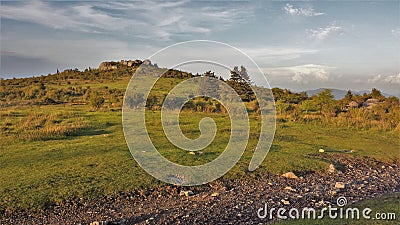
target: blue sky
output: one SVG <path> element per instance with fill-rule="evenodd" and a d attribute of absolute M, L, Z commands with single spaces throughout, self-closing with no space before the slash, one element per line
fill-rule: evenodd
<path fill-rule="evenodd" d="M 252 57 L 266 75 L 271 85 L 298 90 L 302 90 L 323 87 L 358 90 L 367 90 L 375 87 L 392 94 L 400 95 L 400 1 L 255 1 L 251 2 L 237 1 L 181 1 L 171 2 L 149 1 L 140 2 L 72 1 L 2 1 L 0 10 L 1 20 L 1 61 L 0 78 L 20 77 L 53 73 L 58 69 L 97 67 L 101 61 L 112 60 L 146 58 L 162 48 L 178 42 L 199 39 L 214 40 L 232 45 L 240 49 Z"/>

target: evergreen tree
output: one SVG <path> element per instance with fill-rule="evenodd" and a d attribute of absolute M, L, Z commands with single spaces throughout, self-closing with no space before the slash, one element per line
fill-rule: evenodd
<path fill-rule="evenodd" d="M 243 67 L 240 72 L 237 66 L 235 66 L 231 72 L 231 74 L 230 79 L 225 82 L 229 85 L 236 91 L 243 101 L 247 101 L 247 102 L 251 101 L 255 99 L 255 96 L 253 91 L 249 83 L 245 80 L 241 74 L 242 73 L 248 74 L 247 73 L 246 69 L 242 66 Z"/>
<path fill-rule="evenodd" d="M 353 95 L 351 91 L 349 89 L 343 99 L 345 103 L 348 103 L 352 101 L 353 99 Z"/>
<path fill-rule="evenodd" d="M 249 84 L 251 84 L 252 83 L 248 74 L 247 69 L 243 66 L 242 65 L 240 71 L 240 75 L 242 79 L 242 81 L 243 81 Z"/>

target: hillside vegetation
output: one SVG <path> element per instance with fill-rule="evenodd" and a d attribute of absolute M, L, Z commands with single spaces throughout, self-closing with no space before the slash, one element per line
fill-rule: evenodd
<path fill-rule="evenodd" d="M 10 106 L 33 105 L 55 105 L 59 104 L 78 105 L 88 105 L 93 110 L 119 110 L 122 106 L 126 87 L 131 77 L 142 62 L 138 60 L 132 61 L 121 60 L 121 62 L 103 62 L 98 69 L 89 68 L 83 71 L 69 69 L 55 74 L 38 77 L 0 80 L 0 106 L 5 107 Z M 302 123 L 321 123 L 333 126 L 354 127 L 363 129 L 376 128 L 383 130 L 400 129 L 400 114 L 399 99 L 395 97 L 385 97 L 378 89 L 372 89 L 371 93 L 354 94 L 349 90 L 343 99 L 335 100 L 331 92 L 327 89 L 317 95 L 309 96 L 304 92 L 300 93 L 294 93 L 286 89 L 272 88 L 275 99 L 278 119 L 285 121 L 289 120 Z M 147 100 L 146 108 L 150 110 L 160 110 L 165 97 L 174 86 L 186 79 L 197 76 L 202 76 L 223 79 L 211 71 L 207 71 L 203 74 L 194 74 L 182 71 L 161 69 L 146 59 L 143 63 L 148 64 L 145 74 L 155 74 L 165 71 L 161 78 L 153 88 Z M 245 101 L 249 111 L 257 112 L 258 104 L 250 87 L 251 81 L 245 67 L 234 67 L 231 72 L 231 77 L 225 82 L 236 90 L 241 97 Z M 223 109 L 219 103 L 211 99 L 205 98 L 196 98 L 186 103 L 184 110 L 222 113 Z M 133 100 L 139 96 L 128 96 L 127 100 Z M 205 88 L 209 88 L 206 83 Z"/>

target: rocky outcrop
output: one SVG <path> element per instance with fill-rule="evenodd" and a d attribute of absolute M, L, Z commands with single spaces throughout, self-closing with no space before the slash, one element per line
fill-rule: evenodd
<path fill-rule="evenodd" d="M 376 106 L 382 103 L 383 102 L 378 99 L 370 98 L 372 99 L 367 99 L 366 101 L 360 102 L 352 101 L 345 106 L 345 109 L 346 111 L 352 108 L 362 108 L 371 109 Z"/>
<path fill-rule="evenodd" d="M 138 59 L 136 60 L 122 60 L 119 62 L 112 62 L 114 61 L 108 62 L 102 62 L 99 66 L 99 70 L 113 70 L 118 69 L 124 67 L 137 67 L 141 65 L 142 63 L 145 65 L 152 65 L 150 60 L 147 59 L 143 61 Z"/>
<path fill-rule="evenodd" d="M 371 109 L 381 103 L 380 102 L 378 99 L 375 99 L 371 98 L 373 99 L 368 99 L 364 102 L 362 103 L 362 107 L 369 109 Z"/>

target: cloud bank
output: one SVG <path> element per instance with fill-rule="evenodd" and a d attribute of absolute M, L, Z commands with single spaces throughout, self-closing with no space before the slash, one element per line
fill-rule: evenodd
<path fill-rule="evenodd" d="M 328 81 L 330 77 L 329 70 L 335 68 L 327 66 L 315 64 L 305 64 L 301 65 L 286 67 L 264 68 L 263 70 L 268 76 L 279 77 L 283 79 L 287 79 L 294 83 L 304 84 L 316 82 L 321 82 Z"/>

